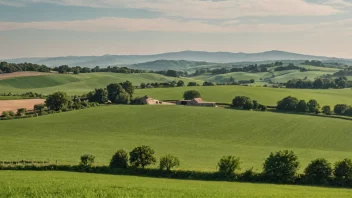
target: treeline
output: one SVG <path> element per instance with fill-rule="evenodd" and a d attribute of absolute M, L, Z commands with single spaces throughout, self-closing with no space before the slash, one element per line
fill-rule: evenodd
<path fill-rule="evenodd" d="M 29 71 L 46 72 L 50 72 L 51 70 L 52 69 L 44 65 L 41 65 L 29 63 L 22 63 L 16 64 L 14 63 L 0 62 L 0 74 L 3 73 L 9 73 L 25 71 Z"/>
<path fill-rule="evenodd" d="M 314 60 L 311 61 L 307 60 L 304 62 L 300 64 L 307 65 L 316 66 L 321 67 L 325 67 L 324 63 L 320 61 Z"/>
<path fill-rule="evenodd" d="M 24 170 L 73 171 L 95 173 L 116 174 L 142 176 L 182 179 L 204 180 L 215 181 L 233 181 L 259 183 L 291 184 L 302 185 L 334 186 L 339 187 L 352 187 L 352 160 L 347 158 L 337 162 L 332 166 L 330 162 L 323 158 L 319 158 L 312 161 L 305 167 L 303 174 L 299 174 L 300 162 L 297 155 L 292 151 L 287 150 L 271 153 L 265 160 L 262 167 L 263 171 L 259 173 L 254 172 L 253 167 L 243 172 L 239 172 L 242 163 L 240 157 L 229 155 L 223 156 L 217 163 L 218 170 L 215 172 L 206 172 L 182 170 L 174 170 L 181 165 L 179 158 L 170 154 L 160 157 L 158 169 L 150 168 L 146 169 L 146 167 L 157 163 L 157 158 L 154 149 L 148 146 L 143 145 L 135 148 L 129 152 L 123 149 L 118 150 L 111 158 L 109 166 L 95 166 L 95 155 L 87 154 L 81 156 L 79 165 L 72 166 L 68 165 L 30 165 L 26 164 L 22 165 L 16 165 L 0 164 L 0 170 Z"/>
<path fill-rule="evenodd" d="M 331 88 L 335 89 L 339 88 L 340 89 L 352 87 L 352 81 L 347 81 L 349 80 L 345 77 L 341 77 L 334 79 L 322 78 L 318 78 L 313 81 L 309 80 L 303 80 L 299 79 L 289 80 L 286 84 L 286 88 L 290 88 L 309 89 L 327 89 Z"/>
<path fill-rule="evenodd" d="M 340 77 L 351 76 L 352 76 L 352 66 L 349 66 L 349 67 L 342 70 L 338 70 L 340 71 L 334 73 L 332 76 Z M 330 76 L 332 75 L 328 75 L 326 76 Z"/>
<path fill-rule="evenodd" d="M 277 106 L 276 109 L 280 111 L 299 112 L 304 113 L 308 112 L 309 113 L 314 113 L 316 114 L 323 113 L 327 115 L 331 115 L 352 116 L 352 106 L 345 104 L 339 104 L 335 105 L 333 109 L 329 106 L 325 106 L 321 107 L 319 103 L 314 99 L 312 99 L 307 102 L 304 100 L 300 100 L 295 97 L 289 96 L 277 102 Z"/>
<path fill-rule="evenodd" d="M 293 70 L 300 70 L 302 72 L 310 71 L 308 69 L 301 67 L 296 66 L 292 63 L 291 63 L 287 66 L 281 66 L 274 69 L 274 71 L 278 71 Z"/>
<path fill-rule="evenodd" d="M 44 95 L 42 94 L 37 93 L 33 92 L 28 92 L 21 94 L 17 94 L 9 92 L 10 93 L 0 93 L 0 96 L 17 96 L 27 98 L 44 98 Z"/>

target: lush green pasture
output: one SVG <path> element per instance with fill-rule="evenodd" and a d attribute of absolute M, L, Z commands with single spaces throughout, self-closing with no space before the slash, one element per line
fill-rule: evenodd
<path fill-rule="evenodd" d="M 130 74 L 108 73 L 90 73 L 88 74 L 83 74 L 75 75 L 71 74 L 59 75 L 35 76 L 23 77 L 18 77 L 2 80 L 0 80 L 0 92 L 5 93 L 9 92 L 16 93 L 24 93 L 30 91 L 44 94 L 48 94 L 52 93 L 56 91 L 64 91 L 71 94 L 80 94 L 88 92 L 95 88 L 99 88 L 106 87 L 106 85 L 115 82 L 123 82 L 128 80 L 137 85 L 143 82 L 145 83 L 152 82 L 168 82 L 174 80 L 184 80 L 186 83 L 192 80 L 185 78 L 177 78 L 167 77 L 162 75 L 149 73 L 137 74 Z M 203 83 L 200 80 L 199 83 Z"/>
<path fill-rule="evenodd" d="M 182 99 L 183 93 L 187 90 L 194 89 L 199 91 L 204 99 L 210 101 L 220 102 L 227 103 L 231 103 L 233 98 L 236 96 L 246 96 L 250 97 L 255 100 L 257 100 L 261 103 L 267 105 L 276 105 L 278 101 L 285 97 L 290 95 L 298 98 L 307 100 L 311 99 L 315 99 L 322 105 L 335 105 L 339 103 L 352 104 L 352 93 L 351 89 L 331 89 L 327 90 L 317 89 L 292 89 L 280 88 L 282 89 L 274 88 L 255 87 L 237 86 L 221 86 L 205 87 L 202 86 L 198 87 L 169 88 L 163 89 L 142 89 L 136 90 L 136 95 L 142 96 L 147 95 L 151 97 L 163 100 L 172 99 Z"/>
<path fill-rule="evenodd" d="M 286 149 L 295 150 L 304 166 L 310 161 L 319 157 L 324 157 L 332 161 L 338 160 L 352 156 L 352 122 L 347 120 L 265 112 L 240 111 L 217 108 L 206 108 L 175 106 L 106 106 L 28 119 L 4 121 L 0 122 L 0 160 L 46 160 L 66 164 L 77 164 L 81 155 L 87 153 L 95 154 L 97 163 L 101 165 L 107 165 L 112 155 L 117 149 L 124 148 L 130 150 L 136 146 L 144 144 L 149 145 L 155 149 L 158 157 L 171 153 L 181 158 L 181 169 L 204 170 L 216 170 L 217 161 L 224 155 L 235 155 L 241 157 L 243 170 L 254 166 L 255 170 L 260 171 L 264 160 L 271 152 Z"/>
<path fill-rule="evenodd" d="M 256 198 L 269 197 L 306 198 L 350 197 L 352 193 L 351 189 L 340 189 L 281 185 L 222 182 L 208 182 L 198 181 L 176 180 L 148 178 L 141 177 L 123 176 L 60 172 L 34 172 L 0 171 L 0 197 L 16 197 L 20 198 L 27 197 L 148 197 L 152 198 L 157 197 L 221 197 Z"/>

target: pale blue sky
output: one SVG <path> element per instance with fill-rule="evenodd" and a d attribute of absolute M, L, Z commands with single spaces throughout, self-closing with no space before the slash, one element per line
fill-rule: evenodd
<path fill-rule="evenodd" d="M 339 57 L 352 58 L 352 0 L 0 0 L 0 58 L 64 56 L 77 55 L 130 54 L 150 54 L 174 51 L 191 50 L 242 52 L 259 52 L 269 50 L 283 50 L 292 52 Z"/>

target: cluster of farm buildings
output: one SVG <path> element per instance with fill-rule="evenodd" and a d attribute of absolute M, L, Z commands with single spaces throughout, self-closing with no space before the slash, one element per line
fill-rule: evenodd
<path fill-rule="evenodd" d="M 156 99 L 151 98 L 147 96 L 145 96 L 141 98 L 141 104 L 150 105 L 167 104 L 185 105 L 188 106 L 198 106 L 211 107 L 215 107 L 217 106 L 215 102 L 209 102 L 205 101 L 201 98 L 195 98 L 191 100 L 181 100 L 171 103 L 173 102 L 163 102 Z"/>

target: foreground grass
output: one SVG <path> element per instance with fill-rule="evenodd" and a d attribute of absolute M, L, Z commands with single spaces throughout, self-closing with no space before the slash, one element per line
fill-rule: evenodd
<path fill-rule="evenodd" d="M 161 179 L 126 176 L 117 176 L 79 173 L 57 172 L 38 172 L 0 171 L 0 196 L 3 197 L 96 197 L 191 197 L 250 197 L 254 198 L 269 197 L 279 197 L 298 198 L 308 197 L 312 198 L 335 197 L 351 197 L 352 190 L 346 189 L 340 189 L 279 185 L 241 183 L 219 182 L 209 182 Z"/>
<path fill-rule="evenodd" d="M 0 127 L 0 160 L 45 160 L 55 163 L 57 159 L 59 164 L 78 164 L 80 156 L 87 153 L 95 155 L 97 164 L 107 165 L 113 154 L 117 149 L 124 148 L 130 150 L 142 144 L 148 145 L 155 149 L 157 158 L 169 153 L 179 157 L 181 161 L 181 169 L 215 171 L 218 160 L 224 155 L 233 155 L 241 157 L 243 170 L 254 166 L 254 171 L 260 171 L 265 158 L 272 152 L 285 149 L 291 149 L 297 153 L 302 164 L 301 171 L 311 160 L 321 157 L 326 158 L 332 162 L 351 157 L 352 147 L 351 121 L 327 118 L 264 112 L 241 111 L 215 108 L 206 108 L 175 106 L 105 106 L 95 108 L 28 119 L 2 121 Z"/>

